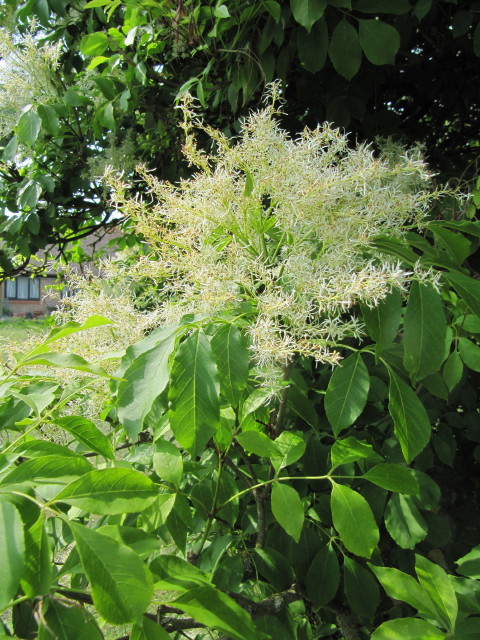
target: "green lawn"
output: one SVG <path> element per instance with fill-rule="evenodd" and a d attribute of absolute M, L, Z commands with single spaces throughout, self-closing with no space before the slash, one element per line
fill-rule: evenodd
<path fill-rule="evenodd" d="M 44 319 L 35 319 L 29 320 L 22 318 L 2 318 L 0 321 L 0 340 L 10 339 L 16 341 L 25 339 L 29 337 L 33 334 L 40 334 L 48 331 L 48 327 Z"/>

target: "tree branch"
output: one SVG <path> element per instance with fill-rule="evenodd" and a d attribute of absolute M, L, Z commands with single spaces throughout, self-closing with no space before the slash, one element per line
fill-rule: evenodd
<path fill-rule="evenodd" d="M 361 640 L 358 629 L 358 626 L 351 611 L 345 607 L 332 603 L 327 607 L 336 615 L 338 626 L 344 639 L 345 640 Z"/>
<path fill-rule="evenodd" d="M 227 594 L 254 618 L 264 615 L 277 615 L 289 604 L 302 598 L 301 587 L 295 583 L 290 589 L 270 596 L 258 602 L 252 600 L 240 594 L 228 591 Z M 167 605 L 162 605 L 157 609 L 157 613 L 144 613 L 143 615 L 161 626 L 169 633 L 188 629 L 205 628 L 204 624 L 198 622 L 190 617 L 184 617 L 184 612 L 176 607 Z M 92 597 L 88 594 L 60 587 L 61 596 L 86 604 L 93 604 Z M 343 631 L 345 640 L 359 640 L 358 636 L 347 636 Z M 128 640 L 130 636 L 126 635 L 116 640 Z"/>

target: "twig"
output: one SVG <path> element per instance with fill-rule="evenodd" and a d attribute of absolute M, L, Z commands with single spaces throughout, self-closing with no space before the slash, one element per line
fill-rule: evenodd
<path fill-rule="evenodd" d="M 275 436 L 278 437 L 282 431 L 283 431 L 286 413 L 288 392 L 288 386 L 285 386 L 282 392 L 278 411 L 275 423 Z M 293 365 L 293 361 L 290 360 L 286 365 L 283 370 L 283 375 L 282 380 L 286 383 L 289 379 L 290 375 Z"/>
<path fill-rule="evenodd" d="M 253 489 L 253 494 L 256 505 L 257 513 L 257 533 L 256 548 L 263 548 L 265 541 L 265 531 L 266 527 L 265 512 L 265 501 L 266 497 L 265 492 L 258 489 Z M 254 484 L 258 484 L 258 480 L 254 469 L 244 449 L 238 444 L 238 443 L 234 446 L 239 449 L 243 460 L 251 475 Z M 252 487 L 252 482 L 248 481 L 248 486 Z M 239 473 L 244 473 L 239 469 Z M 246 479 L 249 477 L 244 474 Z"/>
<path fill-rule="evenodd" d="M 339 628 L 344 640 L 361 640 L 358 630 L 358 626 L 351 611 L 341 606 L 332 603 L 327 607 L 336 615 Z"/>
<path fill-rule="evenodd" d="M 270 596 L 258 602 L 252 600 L 240 594 L 228 591 L 228 595 L 255 618 L 262 615 L 277 615 L 288 605 L 302 598 L 301 590 L 299 584 L 293 584 L 291 588 L 287 590 Z"/>

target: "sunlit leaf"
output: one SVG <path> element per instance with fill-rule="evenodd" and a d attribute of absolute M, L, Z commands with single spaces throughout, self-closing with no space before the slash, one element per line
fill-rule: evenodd
<path fill-rule="evenodd" d="M 219 397 L 220 388 L 217 368 L 208 338 L 197 329 L 182 343 L 176 352 L 172 364 L 169 395 L 170 407 L 169 415 L 170 427 L 181 446 L 195 456 L 212 436 L 218 426 L 220 414 Z"/>
<path fill-rule="evenodd" d="M 158 497 L 158 488 L 149 478 L 139 471 L 125 468 L 109 468 L 92 470 L 67 486 L 55 497 L 55 502 L 65 502 L 96 514 L 106 515 L 139 512 L 148 507 Z"/>
<path fill-rule="evenodd" d="M 272 513 L 277 521 L 284 530 L 298 543 L 303 526 L 304 520 L 304 512 L 302 502 L 296 490 L 289 486 L 283 483 L 275 482 L 272 487 L 271 502 Z"/>
<path fill-rule="evenodd" d="M 153 580 L 150 572 L 139 557 L 129 547 L 80 524 L 70 522 L 69 525 L 73 533 L 83 567 L 90 584 L 94 604 L 98 612 L 106 621 L 116 624 L 123 624 L 136 621 L 146 610 L 153 594 Z"/>
<path fill-rule="evenodd" d="M 390 370 L 389 405 L 389 411 L 393 419 L 395 434 L 399 441 L 406 462 L 410 463 L 425 447 L 430 439 L 431 429 L 427 412 L 415 393 L 400 377 Z"/>
<path fill-rule="evenodd" d="M 359 493 L 346 486 L 335 483 L 332 490 L 331 501 L 331 507 L 333 523 L 340 536 L 343 543 L 348 550 L 357 555 L 368 558 L 370 557 L 379 540 L 379 531 L 369 504 Z"/>
<path fill-rule="evenodd" d="M 325 397 L 325 410 L 335 436 L 355 421 L 364 409 L 368 394 L 370 379 L 368 371 L 360 354 L 356 353 L 344 360 L 334 371 L 330 379 Z"/>
<path fill-rule="evenodd" d="M 5 608 L 11 599 L 15 596 L 25 565 L 25 548 L 23 528 L 23 524 L 19 513 L 16 507 L 9 502 L 0 500 L 0 549 L 2 550 L 0 556 L 0 609 Z"/>

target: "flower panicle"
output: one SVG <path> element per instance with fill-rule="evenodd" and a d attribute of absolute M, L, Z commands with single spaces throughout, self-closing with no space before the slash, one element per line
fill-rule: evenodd
<path fill-rule="evenodd" d="M 401 238 L 412 225 L 422 225 L 435 194 L 428 192 L 430 175 L 418 149 L 406 150 L 387 142 L 383 151 L 368 145 L 351 146 L 347 135 L 327 124 L 305 130 L 293 139 L 278 123 L 282 99 L 280 84 L 271 85 L 263 108 L 244 119 L 239 137 L 230 143 L 223 133 L 201 122 L 194 99 L 186 95 L 180 105 L 187 160 L 196 167 L 196 173 L 174 185 L 156 180 L 144 167 L 139 170 L 149 189 L 147 198 L 129 198 L 126 186 L 109 175 L 115 205 L 131 217 L 152 248 L 151 253 L 132 270 L 140 275 L 144 268 L 159 284 L 160 313 L 164 322 L 176 321 L 188 312 L 214 317 L 246 301 L 252 310 L 248 332 L 258 371 L 272 382 L 272 375 L 299 353 L 321 362 L 335 364 L 339 358 L 337 344 L 349 337 L 359 338 L 364 330 L 355 312 L 359 304 L 374 308 L 394 289 L 405 291 L 412 278 L 433 279 L 433 273 L 416 268 L 409 270 L 374 247 L 379 234 Z M 195 134 L 196 128 L 211 137 L 213 152 L 200 149 Z"/>

